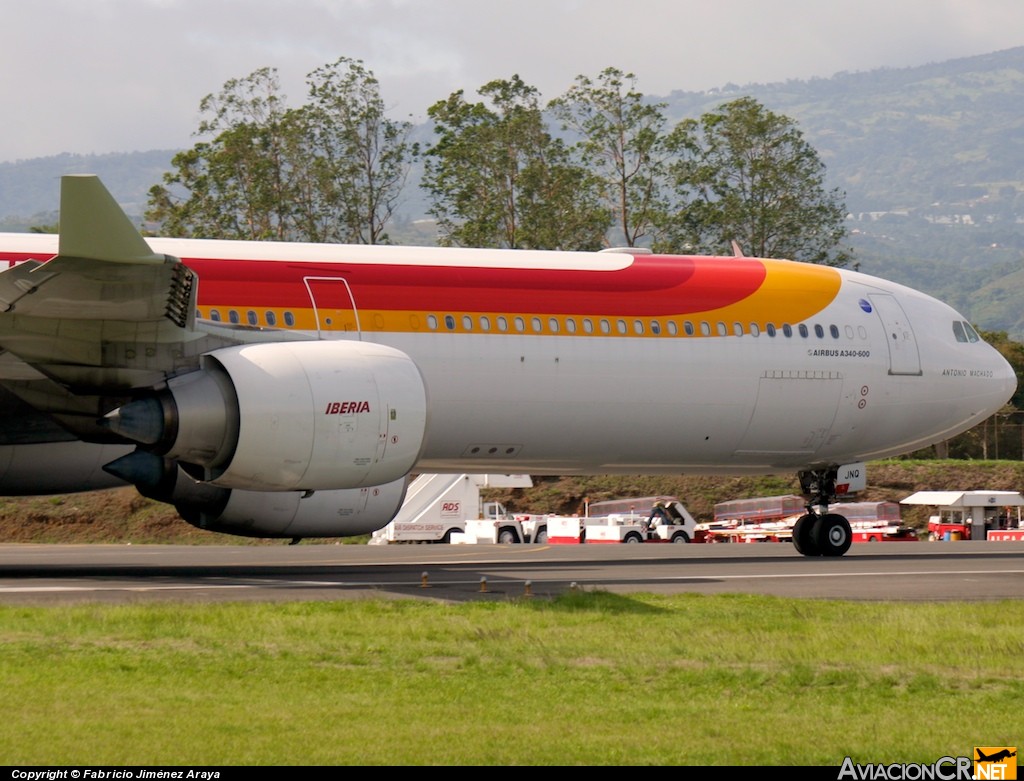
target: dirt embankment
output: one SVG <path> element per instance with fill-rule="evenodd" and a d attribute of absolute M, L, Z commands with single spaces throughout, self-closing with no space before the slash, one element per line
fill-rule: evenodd
<path fill-rule="evenodd" d="M 194 528 L 179 517 L 172 507 L 141 497 L 133 488 L 43 497 L 0 497 L 0 542 L 74 543 L 257 544 L 283 544 L 282 540 L 253 540 L 208 532 Z M 619 497 L 665 495 L 680 497 L 698 522 L 712 519 L 714 503 L 740 498 L 800 493 L 796 477 L 724 477 L 650 476 L 628 477 L 592 476 L 584 477 L 535 477 L 532 489 L 488 489 L 484 499 L 500 501 L 513 512 L 568 513 L 584 512 L 585 500 L 595 502 Z M 868 464 L 868 489 L 856 497 L 857 501 L 898 501 L 919 490 L 1024 490 L 1024 463 L 1005 461 L 887 461 Z M 905 507 L 902 520 L 918 529 L 926 524 L 928 507 Z"/>

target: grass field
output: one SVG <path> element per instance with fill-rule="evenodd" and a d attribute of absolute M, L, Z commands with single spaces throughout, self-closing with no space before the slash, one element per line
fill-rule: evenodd
<path fill-rule="evenodd" d="M 1024 736 L 1024 603 L 876 603 L 779 599 L 748 596 L 663 596 L 576 592 L 552 600 L 524 599 L 454 605 L 373 599 L 324 603 L 96 606 L 0 609 L 0 688 L 3 698 L 0 765 L 822 765 L 839 767 L 846 756 L 858 763 L 933 762 L 944 756 L 971 756 L 973 746 L 1018 746 Z"/>

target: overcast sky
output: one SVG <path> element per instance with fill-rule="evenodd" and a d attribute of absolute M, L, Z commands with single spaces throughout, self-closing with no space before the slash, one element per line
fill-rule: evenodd
<path fill-rule="evenodd" d="M 920 65 L 1024 46 L 1024 0 L 863 0 L 835 3 L 824 0 L 374 0 L 0 0 L 0 107 L 0 162 L 69 153 L 87 154 L 191 147 L 201 98 L 262 67 L 275 68 L 290 105 L 305 103 L 306 74 L 341 57 L 360 59 L 380 82 L 382 96 L 395 119 L 425 120 L 427 106 L 462 88 L 475 101 L 477 87 L 517 74 L 547 100 L 561 95 L 579 74 L 595 77 L 607 66 L 636 74 L 639 91 L 662 97 L 674 90 L 702 90 L 734 83 L 739 85 L 832 76 L 836 73 Z"/>

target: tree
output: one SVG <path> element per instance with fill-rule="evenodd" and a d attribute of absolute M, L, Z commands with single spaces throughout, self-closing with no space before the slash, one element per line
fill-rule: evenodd
<path fill-rule="evenodd" d="M 378 81 L 361 61 L 344 58 L 311 72 L 308 80 L 312 102 L 308 110 L 308 120 L 316 173 L 309 183 L 310 201 L 307 233 L 311 240 L 372 244 L 387 242 L 385 227 L 392 217 L 412 161 L 419 155 L 418 145 L 409 141 L 412 128 L 411 122 L 396 122 L 386 118 Z"/>
<path fill-rule="evenodd" d="M 653 104 L 645 102 L 642 94 L 635 90 L 636 76 L 614 68 L 606 68 L 595 81 L 581 74 L 565 95 L 552 101 L 548 107 L 562 123 L 563 129 L 573 131 L 581 136 L 575 147 L 585 164 L 602 179 L 602 199 L 610 214 L 612 224 L 626 246 L 633 247 L 642 239 L 650 234 L 661 219 L 666 205 L 662 195 L 665 167 L 670 151 L 665 145 L 663 103 Z"/>
<path fill-rule="evenodd" d="M 428 115 L 434 122 L 438 140 L 428 149 L 423 184 L 432 201 L 430 212 L 438 221 L 442 244 L 487 247 L 550 249 L 599 249 L 607 221 L 598 203 L 595 179 L 583 168 L 573 164 L 564 143 L 552 137 L 545 126 L 536 89 L 516 76 L 487 83 L 477 92 L 492 104 L 466 102 L 462 90 L 428 108 Z"/>
<path fill-rule="evenodd" d="M 852 254 L 840 245 L 846 234 L 845 222 L 846 210 L 839 190 L 824 190 L 824 167 L 815 151 L 790 119 L 767 110 L 752 98 L 741 98 L 703 115 L 698 123 L 678 128 L 670 144 L 679 153 L 671 169 L 680 204 L 670 220 L 668 243 L 692 247 L 701 252 L 731 254 L 732 241 L 738 242 L 745 254 L 762 257 L 777 257 L 836 266 L 846 265 Z"/>
<path fill-rule="evenodd" d="M 196 135 L 205 139 L 172 158 L 175 171 L 164 175 L 164 185 L 151 188 L 147 219 L 162 223 L 160 232 L 174 236 L 379 244 L 388 240 L 384 229 L 391 218 L 417 147 L 408 142 L 411 124 L 388 121 L 375 77 L 359 61 L 342 58 L 308 75 L 311 103 L 296 109 L 287 108 L 274 69 L 262 68 L 243 79 L 228 80 L 219 94 L 206 96 L 199 106 L 203 117 Z"/>
<path fill-rule="evenodd" d="M 286 109 L 275 70 L 263 67 L 242 79 L 228 80 L 219 94 L 206 96 L 199 105 L 203 117 L 196 136 L 214 136 L 178 154 L 171 160 L 177 171 L 165 174 L 164 185 L 151 188 L 147 219 L 162 222 L 161 232 L 173 236 L 242 239 L 294 239 L 293 206 L 295 200 L 289 188 L 287 151 L 294 147 L 294 135 L 303 131 L 298 115 Z"/>

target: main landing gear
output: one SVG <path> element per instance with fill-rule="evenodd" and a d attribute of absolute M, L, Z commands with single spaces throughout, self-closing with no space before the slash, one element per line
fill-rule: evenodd
<path fill-rule="evenodd" d="M 848 520 L 842 515 L 827 512 L 828 505 L 835 502 L 837 467 L 798 472 L 802 493 L 809 498 L 806 514 L 797 521 L 792 530 L 794 548 L 804 556 L 843 556 L 849 549 L 852 542 L 852 531 Z"/>

